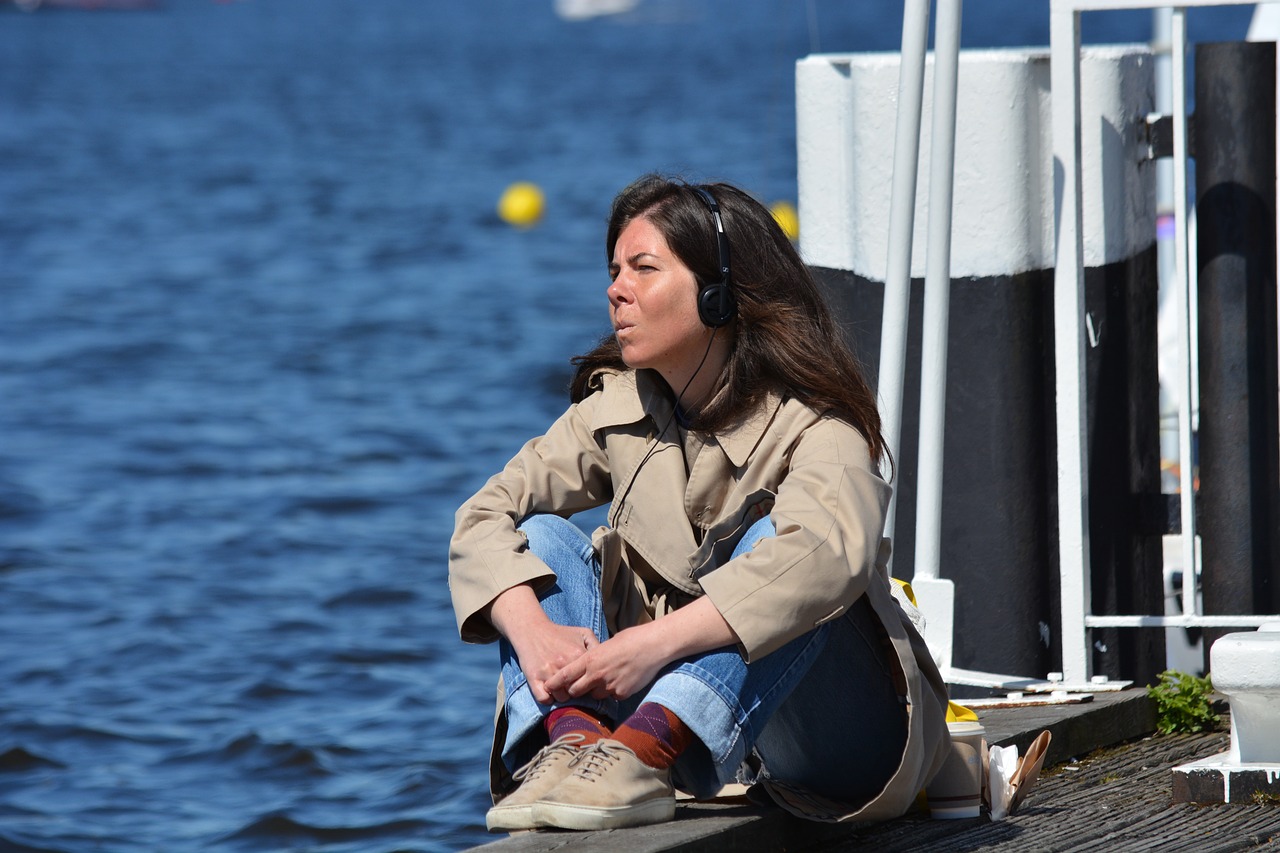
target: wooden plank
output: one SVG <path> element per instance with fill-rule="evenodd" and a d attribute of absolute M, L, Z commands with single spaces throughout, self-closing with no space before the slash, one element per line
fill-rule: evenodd
<path fill-rule="evenodd" d="M 1047 765 L 1059 763 L 1108 745 L 1123 742 L 1149 733 L 1155 729 L 1154 707 L 1143 689 L 1130 689 L 1116 693 L 1096 694 L 1091 702 L 1075 705 L 1034 706 L 1014 708 L 978 709 L 978 716 L 986 729 L 988 743 L 1006 746 L 1017 746 L 1020 754 L 1025 752 L 1039 731 L 1047 729 L 1052 733 L 1052 741 L 1046 760 Z"/>

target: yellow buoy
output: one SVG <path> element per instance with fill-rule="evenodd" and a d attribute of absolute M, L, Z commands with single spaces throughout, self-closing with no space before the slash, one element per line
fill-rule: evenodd
<path fill-rule="evenodd" d="M 798 238 L 799 230 L 799 222 L 797 209 L 790 203 L 785 201 L 779 201 L 772 204 L 770 210 L 775 220 L 789 239 L 794 241 Z"/>
<path fill-rule="evenodd" d="M 544 194 L 536 184 L 529 182 L 516 182 L 507 187 L 498 201 L 497 210 L 499 217 L 509 224 L 519 227 L 529 227 L 539 221 L 544 212 Z"/>

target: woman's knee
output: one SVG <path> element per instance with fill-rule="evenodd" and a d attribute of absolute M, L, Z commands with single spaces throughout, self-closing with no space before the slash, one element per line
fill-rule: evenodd
<path fill-rule="evenodd" d="M 531 552 L 540 557 L 564 550 L 580 553 L 584 546 L 590 547 L 590 541 L 581 530 L 568 520 L 552 514 L 535 514 L 527 517 L 519 524 L 518 529 L 525 536 Z"/>
<path fill-rule="evenodd" d="M 776 531 L 770 516 L 764 516 L 752 524 L 742 536 L 734 550 L 732 557 L 736 557 L 752 549 L 760 540 L 776 536 Z"/>
<path fill-rule="evenodd" d="M 582 575 L 583 581 L 595 585 L 598 572 L 595 564 L 593 547 L 589 538 L 573 523 L 558 516 L 546 514 L 528 516 L 518 527 L 526 538 L 530 552 L 549 566 L 556 574 L 562 585 L 576 585 L 572 579 Z"/>

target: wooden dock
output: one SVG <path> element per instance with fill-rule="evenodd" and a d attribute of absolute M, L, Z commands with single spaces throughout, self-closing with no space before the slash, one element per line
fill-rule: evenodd
<path fill-rule="evenodd" d="M 708 802 L 680 802 L 674 822 L 655 826 L 587 833 L 548 831 L 518 833 L 473 849 L 487 853 L 594 853 L 618 851 L 641 853 L 702 853 L 776 851 L 828 853 L 863 850 L 962 853 L 969 851 L 1074 851 L 1094 853 L 1117 851 L 1197 851 L 1271 850 L 1280 853 L 1280 805 L 1273 802 L 1206 806 L 1172 802 L 1172 767 L 1227 750 L 1228 732 L 1153 738 L 1154 714 L 1144 691 L 1135 689 L 1112 694 L 1096 694 L 1093 701 L 1074 705 L 992 709 L 978 712 L 991 744 L 1017 745 L 1021 754 L 1039 731 L 1049 728 L 1054 738 L 1040 782 L 1017 814 L 997 823 L 986 817 L 944 821 L 914 813 L 890 822 L 860 828 L 816 823 L 796 819 L 782 810 L 737 797 Z"/>

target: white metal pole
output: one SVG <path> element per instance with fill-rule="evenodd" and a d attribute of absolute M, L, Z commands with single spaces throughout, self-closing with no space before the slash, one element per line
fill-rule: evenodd
<path fill-rule="evenodd" d="M 1178 432 L 1177 421 L 1180 390 L 1179 369 L 1175 363 L 1167 360 L 1166 353 L 1179 354 L 1177 311 L 1175 242 L 1172 237 L 1173 219 L 1173 162 L 1171 157 L 1162 157 L 1154 160 L 1157 225 L 1157 282 L 1160 409 L 1159 414 L 1159 446 L 1162 471 L 1165 463 L 1177 461 L 1178 455 Z M 1165 7 L 1153 10 L 1151 47 L 1154 70 L 1154 106 L 1157 117 L 1172 115 L 1170 36 L 1172 9 Z M 1168 328 L 1168 320 L 1172 320 L 1172 328 Z"/>
<path fill-rule="evenodd" d="M 935 42 L 933 118 L 928 211 L 928 234 L 923 319 L 919 449 L 914 579 L 940 577 L 940 552 L 949 301 L 952 206 L 954 175 L 957 86 L 962 0 L 938 0 Z"/>
<path fill-rule="evenodd" d="M 939 0 L 935 33 L 934 87 L 923 325 L 915 560 L 912 582 L 919 606 L 925 615 L 925 639 L 946 677 L 952 667 L 954 642 L 955 589 L 952 580 L 940 578 L 941 525 L 950 277 L 951 223 L 953 193 L 957 86 L 962 0 Z"/>
<path fill-rule="evenodd" d="M 1051 61 L 1052 121 L 1055 170 L 1062 180 L 1057 188 L 1057 229 L 1054 290 L 1056 401 L 1058 464 L 1059 553 L 1063 674 L 1067 682 L 1085 682 L 1089 678 L 1090 654 L 1085 620 L 1091 609 L 1088 509 L 1086 391 L 1084 349 L 1084 286 L 1082 208 L 1080 70 L 1080 14 L 1068 0 L 1053 0 L 1051 7 Z"/>
<path fill-rule="evenodd" d="M 1182 588 L 1184 614 L 1192 615 L 1198 612 L 1196 591 L 1198 574 L 1195 546 L 1194 484 L 1192 428 L 1193 389 L 1191 357 L 1193 343 L 1191 338 L 1193 302 L 1190 296 L 1188 187 L 1187 183 L 1186 46 L 1186 16 L 1184 8 L 1175 8 L 1170 23 L 1171 47 L 1173 141 L 1174 152 L 1173 187 L 1175 216 L 1175 290 L 1178 310 L 1182 403 L 1179 407 L 1180 496 L 1183 577 Z"/>
<path fill-rule="evenodd" d="M 1280 41 L 1280 6 L 1258 4 L 1255 9 L 1246 38 L 1250 41 Z M 1280 199 L 1280 125 L 1277 126 L 1277 154 L 1276 173 L 1277 177 L 1276 192 Z M 1277 269 L 1280 270 L 1280 218 L 1277 222 Z M 1280 51 L 1277 51 L 1277 84 L 1280 91 Z M 1275 437 L 1280 442 L 1280 434 Z M 1279 349 L 1276 355 L 1280 355 Z"/>
<path fill-rule="evenodd" d="M 890 208 L 889 247 L 884 297 L 878 384 L 883 435 L 890 452 L 898 457 L 900 447 L 913 233 L 924 75 L 928 35 L 930 0 L 905 0 Z M 892 537 L 896 520 L 896 488 L 886 514 L 885 535 Z"/>

